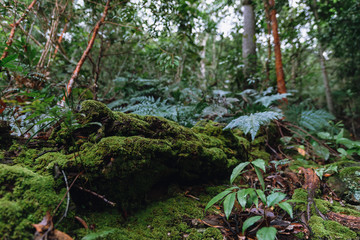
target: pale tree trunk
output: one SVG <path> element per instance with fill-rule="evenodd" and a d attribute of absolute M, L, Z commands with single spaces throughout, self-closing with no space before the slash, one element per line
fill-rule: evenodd
<path fill-rule="evenodd" d="M 201 83 L 200 85 L 203 90 L 206 90 L 207 86 L 206 71 L 206 51 L 207 41 L 209 37 L 209 35 L 207 32 L 201 42 L 202 49 L 200 52 L 201 61 L 200 62 L 200 79 Z"/>
<path fill-rule="evenodd" d="M 277 85 L 278 93 L 282 94 L 287 92 L 284 76 L 283 66 L 282 64 L 281 49 L 280 40 L 278 32 L 278 26 L 277 22 L 275 4 L 275 0 L 269 0 L 269 5 L 271 9 L 270 13 L 272 29 L 274 41 L 275 62 L 277 81 Z M 287 102 L 287 98 L 283 98 L 284 101 Z"/>
<path fill-rule="evenodd" d="M 174 79 L 174 83 L 180 83 L 182 78 L 184 66 L 186 58 L 186 53 L 184 53 L 184 48 L 185 42 L 183 39 L 180 46 L 179 55 L 180 57 L 181 55 L 181 60 L 179 61 L 179 65 L 178 65 L 176 74 Z"/>
<path fill-rule="evenodd" d="M 254 8 L 251 0 L 247 0 L 243 2 L 243 10 L 244 24 L 243 28 L 244 30 L 242 38 L 242 55 L 244 63 L 243 73 L 246 80 L 252 76 L 256 71 L 256 54 L 255 31 L 255 17 Z"/>
<path fill-rule="evenodd" d="M 330 113 L 334 115 L 335 113 L 334 108 L 329 81 L 324 55 L 324 50 L 320 41 L 319 39 L 318 42 L 319 57 L 321 68 L 326 97 L 327 107 Z M 313 6 L 312 6 L 317 26 L 317 30 L 319 35 L 321 34 L 321 29 L 319 23 L 318 25 L 319 18 L 316 7 L 316 0 L 313 0 Z"/>

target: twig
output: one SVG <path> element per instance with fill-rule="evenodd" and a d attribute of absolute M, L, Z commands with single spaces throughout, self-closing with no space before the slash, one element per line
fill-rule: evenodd
<path fill-rule="evenodd" d="M 55 227 L 61 222 L 63 218 L 67 216 L 68 211 L 70 202 L 70 198 L 69 187 L 68 183 L 67 178 L 64 171 L 62 170 L 61 169 L 62 174 L 63 174 L 67 190 L 67 203 L 65 211 L 63 215 L 58 221 L 55 225 L 54 227 Z"/>
<path fill-rule="evenodd" d="M 101 199 L 105 202 L 114 207 L 117 204 L 113 202 L 108 200 L 109 199 L 106 199 L 104 195 L 101 195 L 92 191 L 79 186 L 75 186 L 79 189 L 86 192 L 91 194 Z"/>
<path fill-rule="evenodd" d="M 71 189 L 78 178 L 83 172 L 82 170 L 81 172 L 77 174 L 75 178 L 68 189 L 67 190 L 63 197 L 62 198 L 58 205 L 53 212 L 53 216 L 54 215 L 61 205 L 65 198 L 68 193 Z"/>

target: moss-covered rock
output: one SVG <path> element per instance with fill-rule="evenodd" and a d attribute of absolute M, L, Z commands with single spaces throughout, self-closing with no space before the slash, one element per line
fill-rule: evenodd
<path fill-rule="evenodd" d="M 35 173 L 32 171 L 17 165 L 11 166 L 0 164 L 0 234 L 3 239 L 32 239 L 32 235 L 31 232 L 33 232 L 31 224 L 39 222 L 45 214 L 46 211 L 53 210 L 60 201 L 62 195 L 56 194 L 54 187 L 54 181 L 52 177 Z"/>

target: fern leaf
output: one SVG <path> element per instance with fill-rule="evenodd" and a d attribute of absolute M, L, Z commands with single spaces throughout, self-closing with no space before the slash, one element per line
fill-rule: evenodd
<path fill-rule="evenodd" d="M 265 112 L 261 112 L 239 117 L 239 118 L 235 119 L 228 124 L 224 129 L 240 128 L 238 129 L 240 129 L 246 134 L 250 133 L 253 141 L 259 129 L 262 125 L 266 125 L 270 123 L 272 120 L 281 118 L 283 114 L 273 111 L 267 111 Z"/>
<path fill-rule="evenodd" d="M 288 98 L 286 97 L 292 94 L 290 93 L 286 93 L 280 94 L 279 93 L 272 95 L 268 96 L 264 96 L 256 100 L 255 103 L 257 103 L 259 102 L 265 106 L 265 107 L 269 107 L 274 101 L 280 100 L 284 98 Z"/>

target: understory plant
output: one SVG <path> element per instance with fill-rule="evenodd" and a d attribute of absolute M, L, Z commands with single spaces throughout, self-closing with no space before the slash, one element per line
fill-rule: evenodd
<path fill-rule="evenodd" d="M 233 210 L 234 206 L 238 206 L 236 210 L 243 211 L 247 207 L 255 205 L 258 209 L 261 203 L 263 209 L 263 215 L 253 216 L 245 220 L 242 225 L 242 234 L 244 235 L 245 231 L 250 227 L 261 220 L 262 221 L 261 225 L 265 224 L 265 227 L 260 228 L 257 232 L 256 235 L 259 240 L 267 239 L 268 240 L 275 239 L 277 231 L 275 227 L 271 227 L 266 216 L 266 212 L 271 208 L 278 206 L 287 212 L 292 219 L 293 213 L 291 205 L 287 201 L 283 201 L 287 194 L 274 190 L 266 189 L 262 172 L 266 173 L 266 164 L 264 160 L 260 159 L 254 160 L 256 161 L 240 163 L 237 167 L 234 168 L 230 177 L 230 184 L 233 185 L 211 199 L 205 208 L 205 212 L 217 202 L 222 202 L 225 215 L 227 220 Z M 233 184 L 236 178 L 248 170 L 243 170 L 249 166 L 252 167 L 256 173 L 260 183 L 261 189 L 255 187 L 245 188 L 241 188 Z"/>

